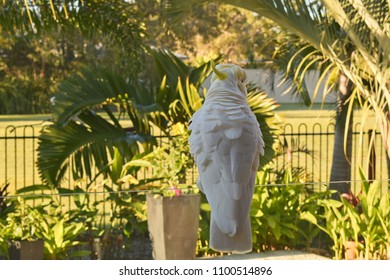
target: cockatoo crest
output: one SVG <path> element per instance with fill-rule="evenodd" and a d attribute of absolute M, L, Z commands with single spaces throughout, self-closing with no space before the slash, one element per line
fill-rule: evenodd
<path fill-rule="evenodd" d="M 222 64 L 215 66 L 212 63 L 213 73 L 206 99 L 202 107 L 193 115 L 189 128 L 192 132 L 189 139 L 191 152 L 194 158 L 199 171 L 198 185 L 200 189 L 206 196 L 211 208 L 210 243 L 210 247 L 216 250 L 221 251 L 245 253 L 252 250 L 251 230 L 249 216 L 249 212 L 252 199 L 256 174 L 259 164 L 259 155 L 264 153 L 264 144 L 260 128 L 255 116 L 247 104 L 247 93 L 245 84 L 246 74 L 244 70 L 235 64 Z"/>
<path fill-rule="evenodd" d="M 214 63 L 212 63 L 213 74 L 211 78 L 211 83 L 213 83 L 217 80 L 223 81 L 225 83 L 229 82 L 236 85 L 245 96 L 247 95 L 246 86 L 245 84 L 247 76 L 245 71 L 240 67 L 234 64 L 224 64 L 222 65 L 220 64 L 215 67 Z"/>

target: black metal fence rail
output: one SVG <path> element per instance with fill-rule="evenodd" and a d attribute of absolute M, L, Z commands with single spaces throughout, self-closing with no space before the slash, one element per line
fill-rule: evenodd
<path fill-rule="evenodd" d="M 274 165 L 277 169 L 296 168 L 303 170 L 306 177 L 304 181 L 313 182 L 325 182 L 329 180 L 333 156 L 334 134 L 334 124 L 323 125 L 316 123 L 309 125 L 303 123 L 298 125 L 286 124 L 280 138 L 282 144 L 281 151 L 275 159 Z M 0 129 L 0 185 L 6 182 L 10 183 L 9 191 L 12 193 L 16 190 L 25 186 L 42 183 L 36 166 L 38 139 L 42 126 L 9 126 L 4 129 Z M 376 131 L 373 144 L 374 149 L 369 149 L 372 131 L 360 131 L 360 124 L 355 124 L 353 135 L 353 154 L 350 160 L 352 168 L 352 181 L 360 181 L 359 167 L 372 179 L 388 180 L 386 154 L 380 133 Z M 72 181 L 69 173 L 68 180 L 64 183 L 72 190 L 76 182 Z M 190 180 L 194 182 L 197 174 L 192 173 Z"/>
<path fill-rule="evenodd" d="M 334 148 L 335 128 L 334 123 L 330 123 L 325 126 L 315 122 L 312 126 L 302 123 L 297 126 L 286 124 L 280 137 L 282 145 L 284 143 L 284 152 L 275 159 L 276 168 L 283 168 L 290 167 L 301 168 L 307 176 L 304 181 L 315 182 L 329 182 L 332 165 Z M 385 182 L 388 178 L 386 154 L 385 148 L 381 137 L 380 132 L 370 130 L 362 131 L 359 122 L 354 127 L 352 134 L 352 155 L 349 160 L 351 165 L 351 186 L 356 189 L 359 183 L 362 179 L 359 170 L 360 168 L 369 180 L 377 179 Z M 345 143 L 338 143 L 343 146 Z"/>
<path fill-rule="evenodd" d="M 7 182 L 9 182 L 14 190 L 24 186 L 41 183 L 36 165 L 38 138 L 39 132 L 36 127 L 29 125 L 27 126 L 8 126 L 1 131 L 0 138 L 0 184 Z"/>

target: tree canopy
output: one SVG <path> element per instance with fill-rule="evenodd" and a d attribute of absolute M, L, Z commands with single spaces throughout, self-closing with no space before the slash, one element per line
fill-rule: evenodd
<path fill-rule="evenodd" d="M 41 113 L 50 113 L 50 101 L 60 81 L 83 66 L 108 65 L 129 74 L 138 76 L 145 80 L 149 79 L 150 68 L 153 63 L 146 57 L 149 50 L 155 48 L 169 49 L 191 64 L 210 59 L 222 54 L 225 62 L 242 63 L 253 66 L 270 59 L 275 50 L 284 40 L 285 33 L 271 25 L 271 21 L 244 9 L 212 3 L 206 6 L 200 6 L 193 10 L 177 28 L 168 31 L 161 16 L 161 0 L 103 1 L 95 0 L 83 1 L 69 0 L 65 1 L 37 0 L 35 1 L 3 1 L 0 5 L 0 82 L 0 114 Z"/>

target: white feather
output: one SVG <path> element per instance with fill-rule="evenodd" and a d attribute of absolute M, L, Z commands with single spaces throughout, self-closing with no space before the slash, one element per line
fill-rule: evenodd
<path fill-rule="evenodd" d="M 198 187 L 204 192 L 211 207 L 210 242 L 210 247 L 216 250 L 226 252 L 245 253 L 252 250 L 251 231 L 249 213 L 253 194 L 256 172 L 259 166 L 259 156 L 264 153 L 264 144 L 261 131 L 255 116 L 247 104 L 245 86 L 239 77 L 245 77 L 245 73 L 239 66 L 228 64 L 217 66 L 220 71 L 227 73 L 227 78 L 223 80 L 214 77 L 203 107 L 193 115 L 189 128 L 192 132 L 189 139 L 191 152 L 194 158 L 199 171 Z"/>

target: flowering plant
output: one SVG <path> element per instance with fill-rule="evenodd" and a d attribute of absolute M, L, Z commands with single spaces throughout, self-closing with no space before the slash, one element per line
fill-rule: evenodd
<path fill-rule="evenodd" d="M 183 194 L 183 193 L 181 189 L 176 186 L 170 186 L 169 189 L 173 195 L 178 196 L 184 195 Z"/>
<path fill-rule="evenodd" d="M 172 126 L 172 131 L 175 136 L 168 137 L 168 141 L 162 144 L 145 158 L 151 163 L 152 178 L 158 179 L 160 183 L 159 188 L 163 195 L 176 196 L 181 196 L 192 190 L 192 187 L 187 185 L 187 171 L 193 167 L 193 160 L 189 153 L 188 136 L 184 124 L 178 123 Z"/>

